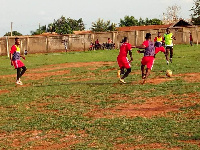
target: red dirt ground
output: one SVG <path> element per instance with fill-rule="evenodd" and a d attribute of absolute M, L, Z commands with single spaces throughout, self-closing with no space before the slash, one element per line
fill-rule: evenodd
<path fill-rule="evenodd" d="M 104 118 L 123 117 L 131 117 L 131 118 L 140 116 L 141 117 L 150 118 L 154 116 L 163 116 L 167 115 L 168 112 L 178 112 L 181 107 L 185 107 L 192 106 L 199 103 L 200 99 L 200 94 L 198 93 L 191 93 L 193 94 L 185 95 L 185 98 L 182 98 L 180 102 L 176 100 L 176 103 L 169 99 L 174 97 L 176 97 L 172 95 L 172 96 L 168 98 L 164 97 L 155 97 L 147 99 L 148 98 L 142 97 L 136 99 L 140 99 L 145 101 L 145 102 L 141 104 L 131 104 L 130 101 L 132 100 L 126 97 L 120 97 L 121 100 L 125 100 L 128 102 L 126 103 L 120 104 L 112 108 L 103 109 L 99 109 L 97 108 L 93 110 L 86 114 L 85 115 L 90 117 L 99 118 Z M 120 98 L 116 94 L 116 98 L 113 98 L 114 94 L 111 98 L 116 100 Z M 192 102 L 191 100 L 192 96 L 193 98 Z"/>

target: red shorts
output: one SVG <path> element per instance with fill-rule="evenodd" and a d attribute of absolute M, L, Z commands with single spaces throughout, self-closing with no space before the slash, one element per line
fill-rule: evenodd
<path fill-rule="evenodd" d="M 20 68 L 24 66 L 23 62 L 20 60 L 14 60 L 16 61 L 12 61 L 13 65 L 14 65 L 15 69 Z"/>
<path fill-rule="evenodd" d="M 141 64 L 143 65 L 147 65 L 147 68 L 152 70 L 154 62 L 154 57 L 152 56 L 144 56 L 142 59 Z"/>
<path fill-rule="evenodd" d="M 118 55 L 117 59 L 119 67 L 122 68 L 123 67 L 127 69 L 131 68 L 130 62 L 129 61 L 127 57 L 119 57 Z"/>
<path fill-rule="evenodd" d="M 156 54 L 161 51 L 161 52 L 165 52 L 165 49 L 162 45 L 161 47 L 156 47 L 155 50 L 155 54 Z"/>

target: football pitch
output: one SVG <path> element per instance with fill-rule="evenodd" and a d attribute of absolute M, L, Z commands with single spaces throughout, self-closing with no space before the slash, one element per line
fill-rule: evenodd
<path fill-rule="evenodd" d="M 166 65 L 164 54 L 162 53 L 157 54 L 153 69 L 148 79 L 146 84 L 142 85 L 140 66 L 141 59 L 143 55 L 137 53 L 137 49 L 133 49 L 133 54 L 132 71 L 126 79 L 127 84 L 121 84 L 117 76 L 118 65 L 116 60 L 119 50 L 102 50 L 82 52 L 55 53 L 43 54 L 27 54 L 26 60 L 22 60 L 28 69 L 22 78 L 23 86 L 15 86 L 16 71 L 10 64 L 9 59 L 5 56 L 0 56 L 0 145 L 0 149 L 99 149 L 106 150 L 110 149 L 147 150 L 153 149 L 190 150 L 200 150 L 200 48 L 196 45 L 192 46 L 186 45 L 174 45 L 174 52 L 173 63 Z M 172 70 L 173 74 L 171 78 L 165 76 L 165 74 L 168 69 Z"/>

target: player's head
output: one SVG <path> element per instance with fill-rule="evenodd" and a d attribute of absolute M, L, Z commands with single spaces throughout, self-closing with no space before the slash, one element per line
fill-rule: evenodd
<path fill-rule="evenodd" d="M 146 33 L 146 35 L 145 39 L 147 40 L 151 39 L 151 33 Z"/>
<path fill-rule="evenodd" d="M 158 35 L 159 38 L 161 36 L 161 32 L 159 30 Z"/>
<path fill-rule="evenodd" d="M 170 28 L 167 28 L 166 31 L 168 33 L 170 33 Z"/>
<path fill-rule="evenodd" d="M 15 43 L 16 45 L 20 45 L 20 40 L 17 36 L 15 39 Z"/>
<path fill-rule="evenodd" d="M 127 42 L 126 43 L 128 42 L 128 37 L 124 37 L 123 42 Z"/>

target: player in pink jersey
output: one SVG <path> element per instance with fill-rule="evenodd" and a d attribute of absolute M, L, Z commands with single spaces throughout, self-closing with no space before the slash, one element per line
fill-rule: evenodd
<path fill-rule="evenodd" d="M 139 50 L 138 49 L 138 53 L 144 53 L 144 57 L 142 59 L 141 64 L 141 68 L 142 74 L 143 84 L 145 83 L 147 78 L 150 74 L 151 71 L 153 67 L 155 56 L 159 51 L 164 52 L 165 54 L 165 50 L 163 46 L 159 47 L 155 47 L 153 42 L 151 40 L 151 34 L 149 33 L 147 33 L 145 39 L 146 39 L 141 46 L 138 46 L 135 48 L 144 49 L 143 51 Z M 147 66 L 146 68 L 146 72 L 145 70 L 145 66 Z"/>

